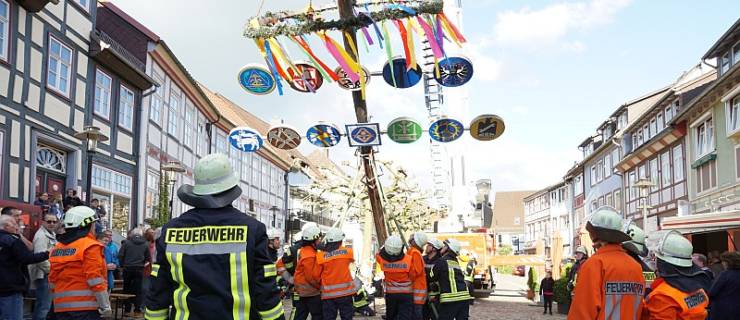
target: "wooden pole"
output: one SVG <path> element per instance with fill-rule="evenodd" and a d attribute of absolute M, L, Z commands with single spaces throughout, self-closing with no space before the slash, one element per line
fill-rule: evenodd
<path fill-rule="evenodd" d="M 367 189 L 373 215 L 373 220 L 378 240 L 381 246 L 385 241 L 387 234 L 384 213 L 384 209 L 381 201 L 379 191 L 377 187 L 378 183 L 375 179 L 374 168 L 370 160 L 373 155 L 373 151 L 372 147 L 361 147 L 361 152 L 362 162 L 364 169 Z M 353 91 L 352 94 L 355 112 L 358 123 L 365 123 L 368 121 L 366 100 L 365 102 L 360 91 Z M 347 19 L 354 16 L 353 8 L 354 0 L 337 0 L 338 9 L 341 19 Z M 349 34 L 351 43 L 343 36 L 345 49 L 356 62 L 358 57 L 357 57 L 351 47 L 357 48 L 356 30 L 346 30 Z M 361 78 L 364 75 L 360 74 Z"/>

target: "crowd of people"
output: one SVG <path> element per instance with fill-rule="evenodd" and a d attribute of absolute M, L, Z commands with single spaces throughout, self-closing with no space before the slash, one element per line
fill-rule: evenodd
<path fill-rule="evenodd" d="M 648 251 L 645 232 L 630 221 L 624 221 L 618 211 L 605 206 L 590 216 L 586 226 L 596 251 L 590 258 L 584 247 L 576 249 L 576 261 L 568 275 L 568 287 L 572 292 L 572 299 L 567 319 L 640 319 L 651 320 L 674 319 L 709 319 L 713 320 L 738 319 L 733 309 L 740 294 L 740 252 L 710 253 L 710 258 L 695 252 L 691 242 L 677 231 L 660 231 L 650 235 L 651 245 Z M 551 293 L 552 281 L 549 274 L 542 283 L 542 291 Z M 545 313 L 551 306 L 551 300 L 545 296 Z"/>

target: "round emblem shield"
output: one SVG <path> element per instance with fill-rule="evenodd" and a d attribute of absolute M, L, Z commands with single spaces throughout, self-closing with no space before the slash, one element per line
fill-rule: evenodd
<path fill-rule="evenodd" d="M 505 129 L 505 125 L 503 119 L 497 115 L 489 114 L 484 115 L 480 115 L 473 120 L 470 125 L 470 133 L 473 138 L 482 141 L 491 141 L 501 136 Z"/>
<path fill-rule="evenodd" d="M 306 136 L 309 142 L 314 145 L 320 147 L 331 147 L 336 145 L 340 142 L 341 138 L 341 134 L 339 130 L 335 125 L 321 123 L 310 127 L 307 131 Z"/>
<path fill-rule="evenodd" d="M 393 141 L 397 143 L 405 144 L 412 143 L 420 139 L 423 131 L 422 127 L 414 120 L 410 118 L 406 117 L 402 117 L 392 120 L 389 124 L 387 130 L 388 137 Z"/>
<path fill-rule="evenodd" d="M 273 91 L 276 87 L 276 83 L 274 78 L 270 72 L 267 69 L 257 65 L 247 65 L 241 69 L 238 75 L 238 80 L 243 89 L 250 93 L 258 95 L 266 95 Z"/>
<path fill-rule="evenodd" d="M 429 133 L 432 139 L 439 142 L 451 142 L 458 139 L 463 135 L 464 131 L 464 127 L 462 123 L 456 120 L 452 119 L 443 118 L 433 122 L 429 129 Z"/>
<path fill-rule="evenodd" d="M 261 148 L 264 144 L 264 140 L 256 130 L 246 127 L 237 127 L 230 131 L 228 139 L 230 144 L 235 148 L 244 152 L 255 152 Z"/>
<path fill-rule="evenodd" d="M 288 68 L 288 72 L 295 78 L 289 82 L 290 87 L 297 91 L 305 93 L 314 92 L 322 86 L 323 82 L 323 77 L 317 68 L 307 63 L 296 63 L 295 66 L 301 74 L 295 75 L 293 68 Z"/>
<path fill-rule="evenodd" d="M 299 146 L 301 141 L 301 137 L 299 133 L 292 128 L 284 126 L 278 126 L 270 129 L 267 134 L 267 140 L 270 145 L 276 148 L 284 150 L 289 150 L 294 149 Z"/>
<path fill-rule="evenodd" d="M 382 73 L 384 80 L 390 85 L 397 88 L 409 88 L 419 83 L 422 77 L 422 72 L 420 67 L 418 64 L 414 66 L 409 70 L 406 69 L 406 58 L 394 58 L 391 62 L 384 65 Z M 393 68 L 393 72 L 391 72 L 391 67 Z"/>
<path fill-rule="evenodd" d="M 456 87 L 461 86 L 468 82 L 473 77 L 473 65 L 468 59 L 461 57 L 449 57 L 439 61 L 439 75 L 435 74 L 435 79 L 440 85 L 448 87 Z"/>
<path fill-rule="evenodd" d="M 353 81 L 348 77 L 346 72 L 340 67 L 337 67 L 334 71 L 338 77 L 337 83 L 339 86 L 341 88 L 352 91 L 360 91 L 361 87 L 360 81 Z M 369 83 L 371 78 L 370 73 L 365 67 L 361 66 L 361 72 L 365 79 L 365 86 Z"/>

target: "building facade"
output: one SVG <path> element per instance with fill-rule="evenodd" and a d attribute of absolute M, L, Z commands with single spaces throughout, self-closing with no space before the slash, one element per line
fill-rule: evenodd
<path fill-rule="evenodd" d="M 496 237 L 495 243 L 498 251 L 505 246 L 509 246 L 514 253 L 522 252 L 526 241 L 525 224 L 525 216 L 524 199 L 536 191 L 509 191 L 505 192 L 496 192 L 493 204 L 493 224 L 488 224 Z"/>

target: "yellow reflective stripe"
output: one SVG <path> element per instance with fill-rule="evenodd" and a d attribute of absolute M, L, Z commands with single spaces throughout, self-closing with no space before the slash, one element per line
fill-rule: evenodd
<path fill-rule="evenodd" d="M 145 319 L 150 320 L 165 320 L 167 317 L 168 313 L 168 309 L 155 310 L 151 310 L 147 308 L 146 307 L 144 317 L 145 315 Z"/>
<path fill-rule="evenodd" d="M 167 252 L 166 256 L 171 266 L 171 273 L 175 280 L 178 284 L 178 288 L 173 293 L 173 298 L 175 309 L 175 320 L 185 320 L 189 319 L 189 309 L 187 303 L 187 296 L 191 290 L 190 289 L 185 282 L 183 272 L 182 261 L 183 257 L 182 253 L 173 253 Z"/>
<path fill-rule="evenodd" d="M 155 277 L 159 274 L 158 273 L 160 266 L 159 264 L 152 264 L 152 268 L 150 274 L 150 275 Z"/>
<path fill-rule="evenodd" d="M 251 299 L 249 291 L 249 279 L 247 265 L 247 255 L 246 251 L 240 253 L 240 257 L 243 262 L 241 265 L 241 271 L 244 276 L 242 283 L 242 291 L 245 295 L 244 307 L 245 313 L 245 320 L 249 320 L 250 314 L 251 303 Z"/>
<path fill-rule="evenodd" d="M 233 319 L 240 319 L 249 320 L 251 303 L 248 286 L 249 281 L 247 267 L 247 258 L 246 251 L 230 254 L 230 268 L 231 290 L 231 294 L 234 301 L 233 303 L 232 312 Z"/>
<path fill-rule="evenodd" d="M 264 277 L 273 277 L 277 275 L 277 273 L 276 268 L 274 264 L 268 264 L 263 266 L 264 272 Z"/>
<path fill-rule="evenodd" d="M 229 258 L 230 260 L 230 282 L 231 295 L 233 299 L 232 314 L 233 319 L 240 319 L 240 313 L 241 299 L 240 295 L 238 291 L 237 277 L 238 277 L 237 273 L 239 272 L 236 260 L 236 254 L 232 253 Z"/>
<path fill-rule="evenodd" d="M 278 304 L 273 308 L 267 311 L 260 311 L 259 313 L 262 320 L 273 320 L 278 318 L 284 314 L 284 310 L 283 307 L 282 302 L 278 302 Z"/>

